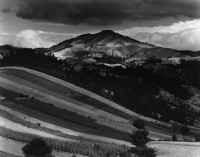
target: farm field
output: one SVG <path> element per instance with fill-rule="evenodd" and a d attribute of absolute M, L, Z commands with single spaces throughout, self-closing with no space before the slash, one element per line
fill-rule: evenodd
<path fill-rule="evenodd" d="M 53 125 L 64 128 L 73 130 L 73 132 L 79 132 L 87 134 L 100 135 L 100 136 L 109 137 L 113 138 L 120 139 L 124 137 L 127 139 L 128 136 L 128 139 L 130 135 L 125 133 L 119 132 L 121 131 L 114 130 L 111 128 L 105 127 L 105 126 L 94 123 L 91 123 L 91 126 L 87 126 L 86 123 L 81 124 L 83 123 L 80 122 L 84 122 L 82 118 L 81 120 L 81 116 L 79 121 L 78 119 L 78 115 L 73 116 L 73 113 L 72 116 L 75 117 L 73 121 L 67 120 L 65 117 L 65 119 L 53 116 L 37 111 L 34 110 L 25 106 L 21 106 L 15 103 L 8 103 L 2 102 L 1 104 L 5 106 L 9 107 L 16 111 L 17 111 L 26 115 L 28 115 L 34 118 Z M 88 122 L 92 122 L 91 119 L 88 119 Z M 66 111 L 65 113 L 67 113 Z M 98 128 L 95 128 L 96 127 Z"/>
<path fill-rule="evenodd" d="M 67 119 L 64 121 L 61 119 L 47 115 L 47 114 L 35 112 L 34 110 L 30 110 L 30 108 L 27 108 L 28 103 L 25 103 L 22 108 L 22 103 L 23 105 L 24 101 L 29 101 L 26 99 L 18 99 L 14 101 L 16 102 L 20 102 L 20 106 L 15 103 L 7 103 L 2 101 L 2 105 L 3 104 L 6 106 L 10 106 L 10 107 L 30 115 L 36 118 L 37 118 L 41 119 L 50 123 L 55 123 L 53 124 L 59 125 L 64 127 L 73 129 L 74 130 L 83 132 L 87 133 L 98 134 L 100 133 L 99 131 L 104 128 L 100 127 L 98 130 L 98 133 L 91 130 L 91 128 L 90 127 L 89 131 L 87 127 L 83 127 L 83 124 L 81 127 L 76 124 L 69 121 L 66 121 Z M 150 135 L 151 133 L 152 137 L 161 138 L 170 139 L 171 136 L 162 133 L 158 133 L 154 131 L 150 131 Z M 17 94 L 7 90 L 1 88 L 1 90 L 0 90 L 3 96 L 3 93 L 5 93 L 9 95 L 10 97 L 12 96 L 19 96 L 19 94 L 17 95 Z M 105 136 L 109 136 L 105 133 L 107 133 L 111 132 L 112 135 L 114 135 L 112 130 L 111 128 L 106 131 L 104 131 L 103 135 Z M 33 104 L 40 104 L 40 109 L 42 104 L 42 103 L 39 102 L 31 99 L 30 100 L 36 103 Z M 129 130 L 123 130 L 126 131 L 129 133 L 132 133 L 132 131 L 134 128 L 133 127 L 129 129 L 127 128 Z M 92 124 L 90 119 L 86 119 L 88 122 L 88 120 L 90 121 L 89 125 L 91 126 Z M 33 105 L 29 104 L 29 106 L 33 107 Z M 47 107 L 49 108 L 53 107 L 51 106 Z M 110 126 L 110 123 L 108 123 L 108 126 Z M 117 137 L 118 139 L 119 137 L 120 133 Z M 123 129 L 126 127 L 122 126 Z M 64 114 L 66 115 L 70 114 L 68 113 L 69 114 Z M 83 120 L 83 118 L 81 118 L 82 120 Z M 122 134 L 126 135 L 123 133 L 122 133 Z M 79 121 L 78 123 L 80 124 Z M 55 111 L 54 109 L 53 111 Z M 65 112 L 67 112 L 66 110 Z M 76 116 L 78 116 L 77 114 Z M 79 117 L 78 119 L 80 119 Z M 115 125 L 114 127 L 116 127 Z M 101 135 L 103 134 L 99 134 Z M 128 136 L 130 136 L 129 134 Z"/>
<path fill-rule="evenodd" d="M 92 140 L 84 139 L 86 140 L 81 140 L 81 142 L 74 142 L 67 140 L 64 139 L 66 138 L 54 138 L 55 136 L 53 132 L 51 133 L 52 137 L 49 138 L 49 136 L 43 136 L 39 135 L 39 137 L 44 137 L 45 140 L 52 146 L 54 150 L 58 150 L 64 152 L 76 153 L 85 155 L 94 153 L 95 151 L 93 148 L 94 143 L 98 144 L 101 151 L 101 152 L 105 153 L 114 152 L 125 151 L 129 148 L 124 146 L 110 143 L 101 142 L 96 140 L 97 141 Z M 34 138 L 38 137 L 38 134 L 34 134 L 34 133 L 31 128 L 27 131 L 29 129 L 23 130 L 19 130 L 22 128 L 20 127 L 16 129 L 15 129 L 18 124 L 19 123 L 13 124 L 13 129 L 12 126 L 8 127 L 8 125 L 4 125 L 3 127 L 0 127 L 0 136 L 14 140 L 14 141 L 27 142 Z M 113 141 L 110 138 L 110 142 L 114 142 L 115 144 L 116 140 L 114 141 Z M 2 120 L 7 123 L 9 123 L 4 119 Z M 104 137 L 102 137 L 102 140 L 104 140 Z M 13 118 L 15 117 L 10 117 Z"/>
<path fill-rule="evenodd" d="M 64 128 L 57 125 L 53 125 L 53 124 L 42 121 L 35 118 L 33 118 L 25 114 L 23 114 L 0 105 L 0 112 L 2 109 L 5 113 L 9 114 L 7 113 L 11 114 L 9 116 L 11 120 L 15 118 L 15 122 L 29 127 L 30 128 L 34 128 L 38 130 L 45 131 L 48 135 L 48 133 L 60 136 L 67 137 L 71 139 L 75 139 L 76 140 L 70 140 L 73 141 L 79 140 L 84 141 L 84 138 L 90 139 L 92 140 L 90 141 L 96 140 L 94 141 L 111 142 L 121 144 L 130 145 L 129 143 L 121 140 L 113 139 L 95 135 L 87 134 Z M 10 129 L 14 129 L 14 126 L 13 128 L 9 127 Z M 38 128 L 37 124 L 40 124 Z M 23 132 L 25 130 L 23 130 L 19 132 Z M 60 138 L 63 140 L 66 138 Z M 32 133 L 31 130 L 30 133 Z M 2 113 L 1 111 L 0 113 Z M 83 138 L 81 138 L 82 136 Z M 5 125 L 4 126 L 5 128 Z"/>
<path fill-rule="evenodd" d="M 11 91 L 2 87 L 2 81 L 1 84 L 0 91 L 1 99 L 1 103 L 7 107 L 11 107 L 6 109 L 1 106 L 0 118 L 1 122 L 1 128 L 5 130 L 10 128 L 11 136 L 6 134 L 7 137 L 22 141 L 29 139 L 29 135 L 25 134 L 30 134 L 45 137 L 54 139 L 65 142 L 65 140 L 70 143 L 64 147 L 69 147 L 66 151 L 70 152 L 71 151 L 73 152 L 74 149 L 82 154 L 93 153 L 93 151 L 89 150 L 93 144 L 102 141 L 100 145 L 102 145 L 101 148 L 104 153 L 111 151 L 116 151 L 119 149 L 126 149 L 121 146 L 113 145 L 112 143 L 123 145 L 130 145 L 130 143 L 122 140 L 118 140 L 116 135 L 114 135 L 115 139 L 107 138 L 110 135 L 116 132 L 122 134 L 118 131 L 108 127 L 96 123 L 96 125 L 93 129 L 90 125 L 96 121 L 88 117 L 82 116 L 69 111 L 65 110 L 35 99 L 36 98 L 28 97 L 22 93 L 17 93 L 16 90 Z M 54 112 L 58 114 L 60 110 L 60 117 L 51 116 L 47 113 L 43 113 L 37 110 L 32 109 L 33 106 L 37 109 L 44 108 L 48 111 L 51 110 L 52 114 Z M 76 136 L 76 140 L 80 138 L 81 142 L 80 144 L 71 143 L 69 142 L 74 142 L 73 137 L 69 137 L 72 136 Z M 55 149 L 64 149 L 62 142 L 59 142 L 59 145 L 55 145 Z M 47 121 L 41 121 L 40 117 L 45 117 Z M 71 134 L 67 139 L 64 135 L 64 134 Z M 72 127 L 77 129 L 75 131 L 68 129 Z M 58 152 L 57 152 L 56 156 L 64 156 Z M 17 133 L 13 132 L 12 134 L 12 130 L 18 131 Z M 63 115 L 66 119 L 61 119 Z M 61 124 L 60 129 L 58 123 Z M 64 124 L 65 128 L 61 128 Z M 63 131 L 62 133 L 58 133 L 59 131 Z M 97 135 L 93 135 L 94 131 Z M 38 123 L 41 126 L 37 126 Z M 4 135 L 5 135 L 5 131 L 2 135 Z M 100 134 L 102 136 L 96 136 Z M 103 142 L 109 142 L 108 144 Z M 108 130 L 106 132 L 105 128 Z M 36 104 L 35 106 L 32 104 Z M 86 125 L 88 122 L 88 126 Z M 61 137 L 61 135 L 65 137 Z M 64 112 L 64 114 L 61 113 Z M 34 115 L 34 117 L 31 116 Z"/>
<path fill-rule="evenodd" d="M 29 133 L 43 137 L 51 138 L 63 141 L 75 141 L 70 139 L 67 138 L 56 136 L 52 134 L 50 134 L 46 132 L 40 130 L 29 128 L 25 126 L 18 123 L 15 123 L 1 116 L 0 117 L 0 126 L 5 128 L 17 131 L 24 133 Z"/>
<path fill-rule="evenodd" d="M 133 119 L 134 118 L 129 115 L 128 115 L 121 111 L 107 105 L 90 97 L 84 95 L 64 86 L 62 86 L 56 83 L 37 76 L 20 70 L 6 70 L 2 72 L 1 73 L 1 77 L 6 78 L 10 80 L 14 80 L 16 82 L 24 85 L 29 87 L 29 86 L 33 88 L 55 96 L 64 100 L 69 101 L 80 106 L 81 106 L 95 110 L 99 109 L 104 111 L 109 112 L 123 118 L 129 119 Z"/>
<path fill-rule="evenodd" d="M 178 143 L 176 144 L 168 142 L 151 142 L 153 143 L 148 143 L 148 146 L 157 150 L 157 157 L 198 157 L 200 154 L 200 144 L 198 143 Z M 23 155 L 21 148 L 23 147 L 24 143 L 18 142 L 4 138 L 0 136 L 0 144 L 1 142 L 0 149 L 0 155 L 3 157 L 22 157 Z M 69 153 L 64 153 L 56 151 L 53 151 L 53 155 L 54 155 L 57 157 L 70 157 L 73 155 Z M 78 155 L 78 157 L 83 157 L 82 155 Z"/>
<path fill-rule="evenodd" d="M 41 100 L 51 102 L 56 105 L 56 107 L 62 108 L 73 111 L 74 112 L 78 112 L 78 113 L 83 115 L 87 114 L 94 117 L 98 118 L 102 116 L 106 118 L 107 119 L 114 119 L 121 122 L 128 122 L 125 119 L 115 115 L 111 113 L 109 113 L 97 108 L 86 104 L 84 106 L 82 102 L 78 102 L 72 99 L 70 99 L 66 96 L 62 95 L 62 93 L 61 91 L 55 92 L 57 93 L 55 94 L 49 93 L 40 89 L 41 87 L 36 88 L 34 84 L 32 88 L 32 80 L 27 82 L 30 84 L 26 85 L 22 84 L 28 80 L 23 81 L 25 80 L 21 80 L 17 83 L 18 78 L 14 78 L 17 76 L 12 76 L 14 77 L 12 81 L 9 75 L 6 79 L 2 77 L 6 75 L 1 74 L 2 79 L 1 80 L 1 86 L 4 86 L 5 88 L 9 88 L 12 90 L 16 90 L 20 93 L 23 92 L 33 96 Z M 61 95 L 65 97 L 63 98 L 61 98 L 57 95 Z M 45 82 L 53 83 L 53 82 L 46 80 Z M 54 88 L 50 90 L 54 92 Z M 60 89 L 61 88 L 58 84 L 58 88 Z M 33 77 L 32 75 L 31 79 Z M 40 82 L 40 80 L 37 81 Z M 55 90 L 56 91 L 56 87 Z M 67 101 L 66 99 L 67 97 Z"/>
<path fill-rule="evenodd" d="M 74 91 L 73 90 L 62 86 L 40 77 L 36 76 L 33 77 L 33 74 L 30 74 L 26 72 L 18 70 L 2 70 L 1 72 L 1 76 L 8 79 L 17 81 L 22 82 L 23 82 L 24 85 L 28 85 L 39 90 L 52 94 L 57 97 L 73 103 L 77 104 L 82 107 L 83 106 L 88 109 L 96 112 L 97 113 L 105 115 L 104 112 L 102 113 L 102 107 L 105 111 L 113 113 L 118 117 L 113 118 L 118 121 L 125 121 L 122 119 L 126 118 L 132 121 L 138 117 L 131 116 L 121 111 L 116 112 L 117 109 L 111 108 L 107 105 L 103 103 L 97 101 L 89 97 L 83 95 Z M 162 128 L 162 132 L 169 135 L 166 135 L 168 136 L 172 136 L 169 133 L 170 128 L 164 126 L 160 126 L 151 122 L 146 122 L 147 126 L 149 130 L 155 132 L 159 131 L 160 133 L 160 128 Z M 106 125 L 108 125 L 108 123 L 112 123 L 110 121 L 105 123 L 101 121 L 100 123 Z M 124 130 L 124 125 L 122 128 L 121 126 L 121 130 Z M 117 126 L 114 122 L 113 126 Z M 65 105 L 62 102 L 61 106 Z M 40 81 L 39 85 L 36 83 Z M 98 118 L 102 118 L 103 117 L 99 116 Z M 55 102 L 57 106 L 59 104 Z M 94 104 L 98 104 L 95 106 L 94 108 Z M 132 131 L 132 128 L 128 129 Z M 106 116 L 107 117 L 113 117 L 111 116 Z M 52 88 L 51 86 L 50 84 L 52 84 Z M 90 101 L 90 105 L 88 105 L 89 103 Z M 55 88 L 55 90 L 52 89 Z M 58 90 L 57 91 L 57 92 L 54 91 Z M 162 138 L 166 138 L 166 136 L 165 137 Z M 73 100 L 76 99 L 78 100 Z"/>
<path fill-rule="evenodd" d="M 64 87 L 74 91 L 79 94 L 73 94 L 67 93 L 73 97 L 73 101 L 75 99 L 77 99 L 82 102 L 80 103 L 86 102 L 88 106 L 84 106 L 86 107 L 90 106 L 90 110 L 92 105 L 94 107 L 96 108 L 95 110 L 97 114 L 99 110 L 97 110 L 97 109 L 104 110 L 104 109 L 108 112 L 110 112 L 118 116 L 116 117 L 118 121 L 123 119 L 119 119 L 119 117 L 123 117 L 126 119 L 133 120 L 136 118 L 140 117 L 140 119 L 142 119 L 148 122 L 152 122 L 157 124 L 158 125 L 170 127 L 170 125 L 166 123 L 165 123 L 149 118 L 143 116 L 133 112 L 125 108 L 124 107 L 113 102 L 94 93 L 79 87 L 70 83 L 66 82 L 62 80 L 46 74 L 41 72 L 25 68 L 19 67 L 10 67 L 6 68 L 2 68 L 3 70 L 2 72 L 10 71 L 8 72 L 11 73 L 14 71 L 22 71 L 23 73 L 24 74 L 19 77 L 24 77 L 24 75 L 31 75 L 35 77 L 36 79 L 37 77 L 39 78 Z M 28 81 L 26 78 L 25 82 Z M 14 76 L 15 78 L 15 75 L 11 75 Z M 110 111 L 109 109 L 110 107 Z"/>
<path fill-rule="evenodd" d="M 14 141 L 0 136 L 0 156 L 3 157 L 22 157 L 24 156 L 22 151 L 22 147 L 26 144 L 25 143 Z M 56 151 L 54 150 L 52 154 L 56 157 L 72 157 L 72 154 L 71 153 L 67 153 Z M 82 155 L 77 155 L 77 157 L 85 157 Z"/>
<path fill-rule="evenodd" d="M 69 88 L 56 82 L 22 70 L 10 69 L 0 70 L 0 126 L 11 131 L 17 131 L 23 138 L 23 134 L 30 134 L 47 138 L 51 138 L 59 141 L 81 143 L 75 145 L 76 148 L 83 147 L 82 143 L 89 143 L 88 148 L 91 147 L 90 144 L 98 142 L 102 142 L 102 148 L 105 152 L 106 143 L 109 143 L 109 147 L 112 151 L 112 142 L 114 144 L 113 148 L 114 150 L 118 149 L 118 145 L 123 146 L 121 145 L 131 146 L 130 141 L 130 135 L 135 128 L 132 126 L 132 122 L 140 116 L 133 115 L 124 110 L 121 110 L 117 107 L 108 104 L 103 101 L 101 102 L 92 97 L 83 94 L 83 92 L 78 92 L 69 86 Z M 166 123 L 166 125 L 159 122 L 148 120 L 145 121 L 146 127 L 150 133 L 150 138 L 157 140 L 170 140 L 173 134 L 180 134 L 178 126 Z M 181 151 L 185 148 L 185 154 L 195 157 L 195 150 L 193 154 L 188 150 L 186 145 L 180 144 L 164 143 L 160 142 L 156 143 L 150 142 L 149 146 L 156 149 L 158 157 L 171 157 L 173 152 L 174 157 L 179 157 Z M 198 126 L 197 128 L 190 128 L 191 135 L 200 134 Z M 9 156 L 13 152 L 2 150 L 2 154 Z M 64 150 L 62 143 L 55 147 L 56 151 L 60 149 Z M 192 145 L 189 142 L 188 146 L 193 150 L 198 146 Z M 55 152 L 57 157 L 62 157 L 63 154 L 59 152 Z M 82 153 L 87 154 L 83 148 Z M 27 140 L 22 138 L 16 140 L 23 140 Z M 19 153 L 19 156 L 23 155 Z"/>

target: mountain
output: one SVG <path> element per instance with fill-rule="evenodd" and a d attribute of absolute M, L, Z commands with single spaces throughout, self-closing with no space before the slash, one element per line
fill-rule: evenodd
<path fill-rule="evenodd" d="M 58 44 L 42 51 L 46 53 L 46 54 L 53 55 L 58 58 L 63 59 L 74 57 L 88 57 L 88 56 L 92 58 L 99 57 L 99 58 L 103 56 L 103 55 L 108 56 L 125 59 L 136 58 L 146 58 L 153 57 L 160 58 L 181 57 L 186 55 L 187 56 L 191 54 L 187 53 L 183 53 L 183 52 L 171 49 L 158 47 L 155 46 L 150 44 L 137 41 L 129 37 L 127 37 L 110 30 L 104 30 L 100 32 L 95 34 L 84 34 L 71 39 L 66 40 Z"/>
<path fill-rule="evenodd" d="M 64 41 L 60 43 L 49 48 L 40 48 L 34 49 L 34 51 L 48 55 L 52 56 L 52 55 L 59 59 L 65 60 L 66 59 L 73 63 L 81 63 L 85 62 L 90 63 L 98 63 L 103 64 L 105 63 L 118 65 L 122 63 L 127 64 L 131 64 L 132 62 L 143 63 L 142 59 L 153 58 L 158 58 L 166 61 L 175 62 L 179 62 L 183 58 L 187 58 L 187 60 L 199 58 L 200 52 L 195 52 L 186 50 L 184 51 L 180 51 L 172 49 L 159 47 L 150 44 L 137 41 L 129 37 L 124 36 L 120 34 L 110 30 L 104 30 L 95 34 L 84 34 Z M 19 48 L 5 45 L 7 46 L 0 46 L 0 57 L 7 55 L 11 51 Z"/>

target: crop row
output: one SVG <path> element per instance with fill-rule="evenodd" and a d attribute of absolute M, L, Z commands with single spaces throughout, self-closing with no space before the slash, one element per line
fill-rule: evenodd
<path fill-rule="evenodd" d="M 79 131 L 79 129 L 83 129 L 88 131 L 86 133 L 94 134 L 107 137 L 114 138 L 122 140 L 129 141 L 130 139 L 130 134 L 106 126 L 96 123 L 95 120 L 89 117 L 85 117 L 75 113 L 67 111 L 68 110 L 58 108 L 56 107 L 52 104 L 45 103 L 38 100 L 31 98 L 33 99 L 28 98 L 30 99 L 16 100 L 15 101 L 16 103 L 22 105 L 27 108 L 31 108 L 32 109 L 43 113 L 51 116 L 65 121 L 76 125 L 77 126 L 72 129 L 76 129 L 74 130 Z"/>
<path fill-rule="evenodd" d="M 92 156 L 98 157 L 96 156 L 105 157 L 114 157 L 118 155 L 119 156 L 120 154 L 124 156 L 127 152 L 129 148 L 125 146 L 116 145 L 114 144 L 98 143 L 84 142 L 86 143 L 78 142 L 70 142 L 55 140 L 57 139 L 44 138 L 44 139 L 48 144 L 52 146 L 54 150 L 59 150 L 57 151 L 72 153 L 84 155 L 94 157 Z M 38 138 L 38 136 L 31 134 L 24 133 L 18 132 L 2 127 L 0 127 L 0 136 L 16 141 L 27 143 L 33 139 L 36 138 Z"/>

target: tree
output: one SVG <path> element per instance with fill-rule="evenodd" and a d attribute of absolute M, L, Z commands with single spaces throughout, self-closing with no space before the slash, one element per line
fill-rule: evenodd
<path fill-rule="evenodd" d="M 198 142 L 200 141 L 199 135 L 198 137 L 197 134 L 195 137 L 195 141 Z"/>
<path fill-rule="evenodd" d="M 139 129 L 140 130 L 141 129 L 145 129 L 145 122 L 142 120 L 138 119 L 133 122 L 133 126 Z"/>
<path fill-rule="evenodd" d="M 156 156 L 155 151 L 156 150 L 147 147 L 146 144 L 149 140 L 148 136 L 149 134 L 149 132 L 148 131 L 143 128 L 145 128 L 144 126 L 144 122 L 140 120 L 138 120 L 134 122 L 133 125 L 139 129 L 137 131 L 133 131 L 133 134 L 131 136 L 132 140 L 132 144 L 136 146 L 137 147 L 132 147 L 130 150 L 130 152 L 138 156 L 145 157 L 154 157 Z"/>
<path fill-rule="evenodd" d="M 188 127 L 184 125 L 184 126 L 181 127 L 181 133 L 183 136 L 187 136 L 189 133 L 189 128 Z"/>
<path fill-rule="evenodd" d="M 183 139 L 185 135 L 186 137 L 189 133 L 189 128 L 185 125 L 184 124 L 181 128 L 181 134 L 183 135 Z"/>
<path fill-rule="evenodd" d="M 173 133 L 172 140 L 173 141 L 177 141 L 177 136 L 174 134 Z"/>
<path fill-rule="evenodd" d="M 132 141 L 133 144 L 138 147 L 145 147 L 146 143 L 150 140 L 149 139 L 147 136 L 149 135 L 149 132 L 147 130 L 143 129 L 144 130 L 133 131 L 133 134 L 131 135 Z"/>
<path fill-rule="evenodd" d="M 48 155 L 51 155 L 52 151 L 52 147 L 48 145 L 47 144 L 42 138 L 36 138 L 32 140 L 22 148 L 23 154 L 27 157 L 31 156 L 38 157 L 44 157 Z"/>

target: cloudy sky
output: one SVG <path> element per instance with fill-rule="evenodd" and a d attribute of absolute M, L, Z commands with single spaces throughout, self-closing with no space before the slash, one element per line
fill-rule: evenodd
<path fill-rule="evenodd" d="M 106 29 L 111 29 L 118 32 L 144 42 L 148 42 L 158 46 L 167 47 L 178 49 L 187 49 L 196 51 L 200 49 L 200 0 L 0 0 L 0 45 L 7 44 L 23 47 L 49 47 L 61 41 L 83 33 L 92 33 Z"/>

